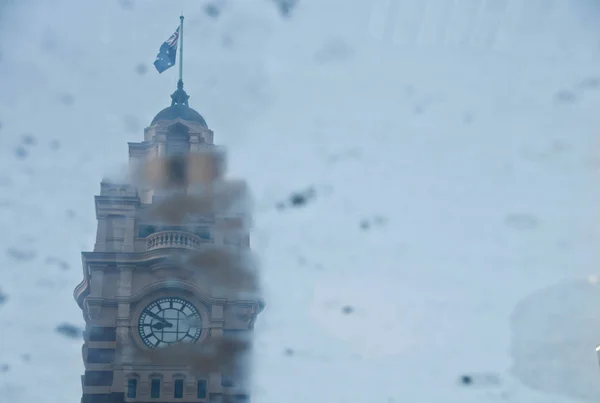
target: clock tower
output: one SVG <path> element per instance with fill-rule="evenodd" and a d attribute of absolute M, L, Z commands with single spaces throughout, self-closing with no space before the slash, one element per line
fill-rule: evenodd
<path fill-rule="evenodd" d="M 249 248 L 249 218 L 247 189 L 244 182 L 225 179 L 225 152 L 213 143 L 213 133 L 202 116 L 188 105 L 188 97 L 180 79 L 170 106 L 158 113 L 144 133 L 144 141 L 129 144 L 129 169 L 122 180 L 102 180 L 100 194 L 94 198 L 98 224 L 94 251 L 82 253 L 83 280 L 75 289 L 74 296 L 84 315 L 86 327 L 82 352 L 85 370 L 82 380 L 83 395 L 80 403 L 164 402 L 249 402 L 251 335 L 257 315 L 264 306 L 260 298 L 258 273 Z"/>

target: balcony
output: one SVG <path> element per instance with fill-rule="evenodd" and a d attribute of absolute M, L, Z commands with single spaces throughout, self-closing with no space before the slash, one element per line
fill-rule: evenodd
<path fill-rule="evenodd" d="M 192 249 L 197 249 L 202 244 L 207 242 L 200 237 L 190 233 L 178 231 L 162 231 L 149 235 L 146 239 L 146 250 L 149 251 L 160 249 L 169 248 Z"/>

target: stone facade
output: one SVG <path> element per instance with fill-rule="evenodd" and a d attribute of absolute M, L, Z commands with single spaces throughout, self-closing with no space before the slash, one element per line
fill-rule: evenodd
<path fill-rule="evenodd" d="M 122 184 L 104 179 L 95 202 L 98 225 L 94 251 L 82 253 L 84 279 L 75 289 L 74 295 L 85 316 L 86 328 L 82 354 L 86 371 L 82 377 L 83 403 L 132 402 L 249 402 L 248 382 L 250 373 L 251 334 L 257 315 L 262 309 L 255 263 L 249 249 L 247 188 L 243 182 L 225 179 L 225 156 L 223 150 L 213 144 L 213 133 L 203 122 L 184 120 L 175 113 L 172 120 L 157 119 L 144 133 L 144 142 L 129 143 L 130 171 Z M 185 105 L 179 105 L 183 113 L 187 107 L 187 95 Z"/>

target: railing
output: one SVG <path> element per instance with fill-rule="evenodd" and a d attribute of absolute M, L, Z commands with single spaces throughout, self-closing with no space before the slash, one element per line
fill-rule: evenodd
<path fill-rule="evenodd" d="M 204 242 L 200 237 L 190 233 L 177 231 L 162 231 L 149 235 L 146 239 L 146 249 L 149 251 L 157 249 L 168 248 L 196 249 Z"/>

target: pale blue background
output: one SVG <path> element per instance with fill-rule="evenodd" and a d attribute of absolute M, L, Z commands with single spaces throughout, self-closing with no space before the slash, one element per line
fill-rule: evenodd
<path fill-rule="evenodd" d="M 81 342 L 54 331 L 60 323 L 84 324 L 71 292 L 82 277 L 79 251 L 93 248 L 95 225 L 93 196 L 103 175 L 124 169 L 128 141 L 140 141 L 152 117 L 169 103 L 178 76 L 175 68 L 159 76 L 151 66 L 159 46 L 175 30 L 182 7 L 186 13 L 184 81 L 191 105 L 203 114 L 217 141 L 230 149 L 230 175 L 248 179 L 257 202 L 252 245 L 261 258 L 267 308 L 257 322 L 255 403 L 361 402 L 597 402 L 600 397 L 600 373 L 594 348 L 600 341 L 598 246 L 600 93 L 600 8 L 591 0 L 413 0 L 397 1 L 300 0 L 285 19 L 272 0 L 216 2 L 222 13 L 215 19 L 205 12 L 206 1 L 16 0 L 0 2 L 0 291 L 4 297 L 0 312 L 0 402 L 76 402 L 80 398 Z M 317 196 L 302 208 L 278 211 L 274 204 L 313 185 Z M 474 377 L 468 388 L 457 382 L 464 373 Z M 361 219 L 374 221 L 368 232 L 360 229 Z M 355 308 L 351 315 L 341 313 L 346 304 Z"/>

